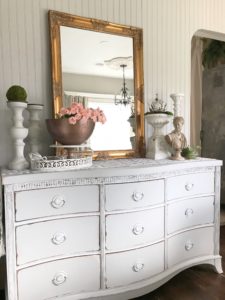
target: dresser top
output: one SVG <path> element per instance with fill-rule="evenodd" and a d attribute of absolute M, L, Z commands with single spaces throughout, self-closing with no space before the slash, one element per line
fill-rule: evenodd
<path fill-rule="evenodd" d="M 93 161 L 93 165 L 90 167 L 77 170 L 57 171 L 53 171 L 43 172 L 31 170 L 18 171 L 5 169 L 1 170 L 2 184 L 13 184 L 25 182 L 67 179 L 74 178 L 93 178 L 102 177 L 125 176 L 136 176 L 146 174 L 154 174 L 166 172 L 175 172 L 178 170 L 189 170 L 195 168 L 205 168 L 219 166 L 223 165 L 221 160 L 202 158 L 198 158 L 194 160 L 175 161 L 167 159 L 163 160 L 155 160 L 144 158 L 135 158 L 131 159 L 121 159 L 111 160 Z"/>

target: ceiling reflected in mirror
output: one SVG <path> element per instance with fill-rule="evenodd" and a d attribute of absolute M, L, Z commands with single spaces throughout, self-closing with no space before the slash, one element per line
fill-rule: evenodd
<path fill-rule="evenodd" d="M 128 37 L 106 34 L 101 32 L 97 32 L 68 27 L 64 26 L 60 26 L 61 47 L 62 69 L 62 73 L 71 73 L 75 74 L 99 76 L 106 77 L 121 78 L 121 71 L 117 64 L 112 61 L 114 59 L 120 57 L 129 57 L 129 61 L 125 62 L 130 65 L 127 69 L 126 74 L 127 79 L 133 79 L 133 69 L 131 66 L 131 61 L 133 67 L 133 42 L 132 38 Z M 124 63 L 122 59 L 120 64 Z"/>

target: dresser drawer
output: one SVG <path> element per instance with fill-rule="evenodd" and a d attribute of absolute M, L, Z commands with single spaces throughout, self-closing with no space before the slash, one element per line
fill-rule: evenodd
<path fill-rule="evenodd" d="M 164 237 L 164 207 L 163 207 L 137 212 L 133 212 L 124 214 L 108 215 L 106 218 L 106 248 L 109 250 L 120 250 L 127 249 L 131 247 L 139 246 L 143 244 L 147 244 L 161 239 Z"/>
<path fill-rule="evenodd" d="M 197 173 L 195 174 L 191 174 L 173 177 L 167 179 L 166 190 L 166 194 L 167 200 L 170 200 L 178 198 L 201 194 L 210 194 L 214 193 L 214 173 Z"/>
<path fill-rule="evenodd" d="M 19 192 L 15 192 L 15 197 L 16 221 L 42 217 L 49 216 L 59 215 L 72 213 L 91 212 L 99 211 L 99 191 L 98 186 L 77 186 L 73 187 L 69 187 L 55 188 L 35 190 Z"/>
<path fill-rule="evenodd" d="M 106 269 L 107 287 L 110 288 L 121 286 L 129 284 L 146 279 L 150 278 L 150 277 L 163 271 L 164 269 L 164 244 L 162 241 L 161 243 L 135 250 L 118 253 L 106 255 Z"/>
<path fill-rule="evenodd" d="M 182 262 L 199 256 L 200 257 L 206 255 L 213 255 L 214 247 L 214 227 L 206 227 L 208 228 L 203 228 L 187 231 L 189 232 L 182 233 L 172 237 L 168 241 L 168 267 L 171 267 Z"/>
<path fill-rule="evenodd" d="M 209 197 L 204 197 L 189 199 L 170 204 L 168 206 L 168 232 L 169 234 L 182 229 L 197 225 L 205 224 L 214 222 L 214 196 L 207 196 Z"/>
<path fill-rule="evenodd" d="M 94 250 L 99 250 L 99 216 L 91 216 L 89 217 L 85 217 L 62 219 L 37 223 L 16 227 L 17 251 L 17 263 L 18 265 L 44 258 L 48 258 L 60 255 L 69 255 L 81 252 L 86 252 Z"/>
<path fill-rule="evenodd" d="M 18 295 L 20 300 L 41 300 L 55 297 L 59 298 L 66 294 L 83 292 L 96 291 L 100 289 L 100 258 L 96 255 L 94 256 L 89 256 L 66 259 L 56 261 L 38 265 L 21 270 L 18 273 Z"/>
<path fill-rule="evenodd" d="M 164 202 L 164 180 L 157 180 L 153 181 L 141 182 L 121 184 L 107 185 L 106 188 L 106 210 L 108 211 L 129 209 L 133 209 L 153 205 Z"/>

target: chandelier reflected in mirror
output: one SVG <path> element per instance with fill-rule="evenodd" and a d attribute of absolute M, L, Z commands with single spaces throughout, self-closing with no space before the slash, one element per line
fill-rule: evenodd
<path fill-rule="evenodd" d="M 115 99 L 114 100 L 116 105 L 121 104 L 125 105 L 125 106 L 131 103 L 132 101 L 132 97 L 131 97 L 128 89 L 126 85 L 125 77 L 125 73 L 124 69 L 128 66 L 124 64 L 123 64 L 119 66 L 122 68 L 123 72 L 123 80 L 122 87 L 120 91 L 119 95 L 115 95 Z"/>
<path fill-rule="evenodd" d="M 133 68 L 133 57 L 131 56 L 127 57 L 117 57 L 110 60 L 105 61 L 105 64 L 111 68 L 119 70 L 120 69 L 122 69 L 122 76 L 123 80 L 122 83 L 122 87 L 119 92 L 115 95 L 114 101 L 115 105 L 121 104 L 122 105 L 126 106 L 133 103 L 134 99 L 135 98 L 130 95 L 130 92 L 127 86 L 127 83 L 125 77 L 125 69 L 129 69 Z"/>

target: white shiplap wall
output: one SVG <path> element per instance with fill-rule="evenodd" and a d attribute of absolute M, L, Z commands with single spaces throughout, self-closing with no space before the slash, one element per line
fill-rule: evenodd
<path fill-rule="evenodd" d="M 0 0 L 0 132 L 0 165 L 5 166 L 12 157 L 11 142 L 9 135 L 10 121 L 10 114 L 6 106 L 5 94 L 9 86 L 13 84 L 23 85 L 28 91 L 30 103 L 43 103 L 45 107 L 43 118 L 51 117 L 51 109 L 52 101 L 51 97 L 50 56 L 47 13 L 49 9 L 61 11 L 83 16 L 97 18 L 128 25 L 142 27 L 144 31 L 144 64 L 145 98 L 146 103 L 154 97 L 155 93 L 168 102 L 169 109 L 172 105 L 169 94 L 173 92 L 182 92 L 186 95 L 182 109 L 185 119 L 185 134 L 189 136 L 190 62 L 191 38 L 197 30 L 202 29 L 225 33 L 225 0 L 219 0 Z M 43 142 L 45 146 L 42 151 L 48 151 L 48 136 L 43 121 Z"/>

